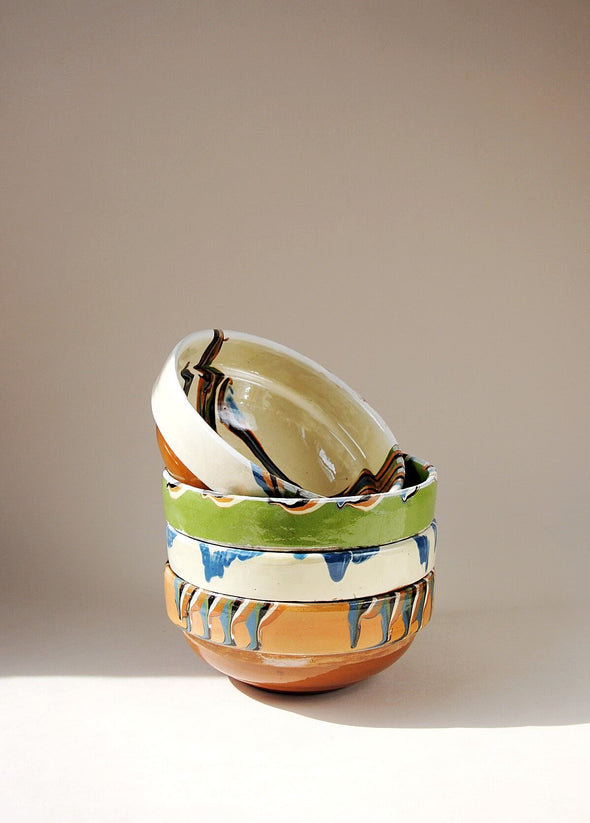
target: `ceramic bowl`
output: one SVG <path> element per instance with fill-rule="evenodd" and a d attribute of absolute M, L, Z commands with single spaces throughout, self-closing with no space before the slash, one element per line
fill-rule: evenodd
<path fill-rule="evenodd" d="M 230 547 L 191 538 L 167 526 L 168 561 L 171 568 L 179 577 L 190 583 L 228 596 L 301 602 L 343 600 L 369 596 L 398 589 L 417 581 L 434 569 L 436 549 L 436 525 L 435 520 L 425 531 L 407 539 L 371 548 L 337 549 L 320 552 L 290 552 Z"/>
<path fill-rule="evenodd" d="M 283 602 L 226 597 L 190 584 L 177 576 L 167 564 L 164 575 L 167 612 L 171 621 L 183 629 L 187 640 L 193 649 L 216 669 L 243 682 L 272 690 L 287 691 L 322 691 L 341 687 L 365 678 L 387 667 L 406 650 L 418 631 L 427 624 L 431 616 L 434 579 L 434 571 L 412 585 L 379 596 L 332 602 L 313 603 Z"/>
<path fill-rule="evenodd" d="M 414 457 L 406 456 L 406 486 L 386 493 L 345 498 L 294 499 L 249 497 L 215 494 L 178 482 L 165 470 L 163 478 L 163 500 L 166 519 L 176 530 L 205 541 L 230 546 L 254 548 L 293 549 L 297 551 L 312 551 L 332 548 L 345 549 L 372 547 L 404 539 L 425 530 L 434 518 L 437 483 L 437 475 L 434 467 Z"/>
<path fill-rule="evenodd" d="M 204 486 L 223 493 L 255 496 L 296 497 L 341 497 L 384 492 L 403 484 L 405 468 L 396 439 L 383 420 L 356 392 L 317 363 L 277 343 L 241 333 L 207 329 L 185 337 L 170 354 L 154 386 L 152 396 L 152 409 L 165 457 L 172 453 L 175 465 L 166 465 L 173 474 L 181 467 Z"/>

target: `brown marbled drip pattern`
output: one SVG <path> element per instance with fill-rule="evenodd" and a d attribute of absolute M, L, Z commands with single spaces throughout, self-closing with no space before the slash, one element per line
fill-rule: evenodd
<path fill-rule="evenodd" d="M 229 402 L 233 380 L 213 365 L 227 338 L 222 330 L 215 328 L 213 337 L 196 364 L 187 361 L 180 373 L 183 383 L 183 390 L 187 398 L 196 379 L 195 409 L 214 431 L 218 431 L 218 422 L 224 426 L 244 443 L 251 454 L 254 464 L 262 467 L 264 474 L 264 486 L 269 496 L 281 496 L 280 481 L 302 488 L 296 481 L 287 475 L 268 453 L 260 439 L 240 420 L 240 411 Z M 347 487 L 331 495 L 331 497 L 357 496 L 387 492 L 405 475 L 405 464 L 401 450 L 391 447 L 381 466 L 375 473 L 365 467 Z M 169 471 L 179 479 L 183 479 L 175 473 L 166 465 Z"/>

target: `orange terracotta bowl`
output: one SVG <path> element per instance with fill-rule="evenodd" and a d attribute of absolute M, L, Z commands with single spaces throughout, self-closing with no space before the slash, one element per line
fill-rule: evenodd
<path fill-rule="evenodd" d="M 383 670 L 401 657 L 413 641 L 417 632 L 429 622 L 433 605 L 434 571 L 415 583 L 398 590 L 370 598 L 324 602 L 279 602 L 232 598 L 202 589 L 179 578 L 167 564 L 164 575 L 166 605 L 169 618 L 182 629 L 191 648 L 218 671 L 245 683 L 274 691 L 315 692 L 339 688 L 364 679 Z"/>
<path fill-rule="evenodd" d="M 209 488 L 181 462 L 165 441 L 159 429 L 156 426 L 156 435 L 158 447 L 166 467 L 173 477 L 190 486 L 202 489 Z"/>
<path fill-rule="evenodd" d="M 380 648 L 352 653 L 303 656 L 273 655 L 221 646 L 202 639 L 185 632 L 185 638 L 192 649 L 206 662 L 221 673 L 246 684 L 273 691 L 314 693 L 338 689 L 365 679 L 384 670 L 402 656 L 414 640 L 415 635 L 405 640 Z"/>

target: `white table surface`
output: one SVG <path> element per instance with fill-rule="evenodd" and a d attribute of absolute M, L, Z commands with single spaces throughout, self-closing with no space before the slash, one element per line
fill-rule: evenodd
<path fill-rule="evenodd" d="M 177 814 L 188 820 L 214 814 L 218 820 L 352 820 L 386 815 L 388 819 L 455 821 L 588 821 L 590 810 L 586 781 L 590 764 L 590 683 L 587 646 L 588 612 L 564 614 L 542 608 L 505 613 L 437 614 L 404 658 L 387 671 L 363 683 L 337 692 L 307 696 L 276 695 L 237 684 L 201 664 L 162 614 L 121 633 L 113 616 L 105 615 L 101 638 L 89 642 L 56 618 L 49 619 L 45 636 L 4 620 L 14 638 L 6 658 L 6 676 L 0 680 L 2 740 L 0 817 L 7 821 L 165 821 Z"/>

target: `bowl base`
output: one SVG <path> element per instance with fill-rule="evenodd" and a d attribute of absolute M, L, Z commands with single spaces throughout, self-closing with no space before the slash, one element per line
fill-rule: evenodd
<path fill-rule="evenodd" d="M 308 693 L 330 691 L 358 682 L 383 670 L 400 658 L 413 642 L 415 635 L 403 641 L 376 648 L 339 654 L 299 655 L 270 654 L 218 645 L 183 632 L 190 647 L 206 662 L 218 671 L 238 681 L 269 691 L 297 693 Z"/>

